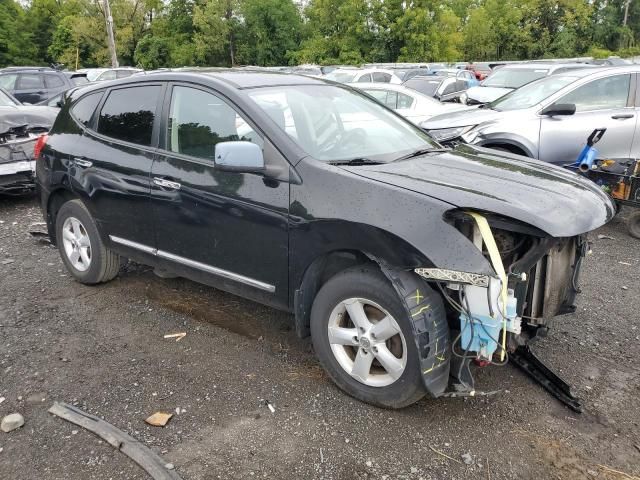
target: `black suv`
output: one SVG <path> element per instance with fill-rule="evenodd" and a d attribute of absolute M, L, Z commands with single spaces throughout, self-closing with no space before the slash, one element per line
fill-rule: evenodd
<path fill-rule="evenodd" d="M 403 407 L 425 395 L 474 394 L 468 361 L 505 362 L 507 354 L 544 329 L 555 315 L 572 311 L 579 268 L 585 249 L 584 234 L 613 218 L 613 205 L 596 185 L 566 171 L 537 161 L 468 145 L 446 150 L 414 125 L 355 89 L 310 77 L 249 71 L 187 71 L 163 72 L 80 88 L 70 94 L 49 134 L 38 142 L 36 172 L 41 205 L 51 235 L 69 272 L 81 283 L 92 284 L 113 280 L 125 258 L 148 264 L 164 274 L 183 276 L 294 313 L 299 336 L 311 335 L 318 358 L 336 384 L 354 397 L 385 407 Z"/>
<path fill-rule="evenodd" d="M 9 92 L 22 103 L 36 104 L 41 103 L 62 92 L 74 87 L 88 82 L 86 73 L 61 71 L 45 67 L 9 67 L 0 70 L 0 86 Z"/>

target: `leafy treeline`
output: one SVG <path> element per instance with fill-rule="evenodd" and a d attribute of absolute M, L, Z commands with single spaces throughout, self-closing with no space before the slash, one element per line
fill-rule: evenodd
<path fill-rule="evenodd" d="M 548 57 L 603 56 L 616 52 L 624 55 L 640 53 L 640 1 L 629 0 L 307 0 L 110 0 L 120 64 L 152 68 L 189 65 L 279 65 L 308 63 L 331 64 L 356 64 L 367 62 L 527 59 Z M 107 66 L 109 62 L 102 0 L 31 0 L 27 3 L 14 0 L 0 0 L 0 66 L 59 62 L 71 67 Z"/>

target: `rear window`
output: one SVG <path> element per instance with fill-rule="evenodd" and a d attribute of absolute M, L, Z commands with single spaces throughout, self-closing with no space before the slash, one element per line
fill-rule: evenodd
<path fill-rule="evenodd" d="M 161 87 L 155 86 L 143 86 L 119 89 L 111 91 L 101 110 L 98 125 L 98 132 L 112 138 L 146 146 L 150 146 L 157 102 Z"/>
<path fill-rule="evenodd" d="M 93 93 L 81 98 L 72 106 L 71 111 L 76 120 L 85 126 L 89 126 L 93 114 L 102 96 L 103 92 L 96 92 L 98 93 Z"/>
<path fill-rule="evenodd" d="M 87 77 L 88 76 L 83 75 L 77 75 L 79 76 L 75 76 L 71 77 L 71 81 L 75 86 L 82 85 L 90 82 Z"/>

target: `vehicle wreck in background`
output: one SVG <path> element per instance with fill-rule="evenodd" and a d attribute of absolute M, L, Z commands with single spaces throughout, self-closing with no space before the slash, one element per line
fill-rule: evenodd
<path fill-rule="evenodd" d="M 35 171 L 34 148 L 38 135 L 47 132 L 55 120 L 58 109 L 45 106 L 37 106 L 23 105 L 4 90 L 0 89 L 0 194 L 20 194 L 34 191 L 34 175 Z"/>

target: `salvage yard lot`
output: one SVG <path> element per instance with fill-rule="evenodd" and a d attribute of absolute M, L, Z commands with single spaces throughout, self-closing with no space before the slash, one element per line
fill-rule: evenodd
<path fill-rule="evenodd" d="M 591 235 L 593 254 L 585 260 L 577 314 L 559 317 L 549 337 L 533 345 L 533 350 L 573 385 L 587 412 L 575 415 L 511 366 L 480 371 L 475 382 L 487 391 L 506 388 L 501 394 L 485 398 L 425 400 L 401 411 L 386 411 L 358 402 L 339 391 L 318 366 L 309 343 L 296 338 L 289 315 L 182 279 L 162 280 L 145 267 L 129 264 L 115 281 L 99 287 L 85 287 L 69 277 L 55 248 L 28 233 L 31 224 L 42 220 L 35 199 L 0 199 L 0 389 L 0 417 L 15 411 L 25 415 L 25 427 L 0 436 L 0 479 L 148 479 L 137 465 L 91 434 L 46 412 L 55 400 L 73 403 L 134 436 L 172 462 L 183 479 L 252 478 L 337 478 L 341 479 L 548 478 L 629 478 L 605 468 L 640 476 L 640 241 L 630 238 L 620 217 Z M 143 419 L 157 411 L 174 412 L 180 410 L 164 428 L 148 426 Z M 187 332 L 183 340 L 163 339 L 163 334 Z M 461 455 L 469 453 L 474 463 L 466 466 Z M 264 399 L 275 406 L 274 414 L 264 405 Z"/>

